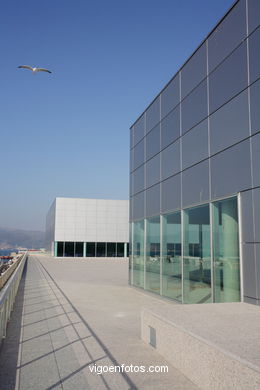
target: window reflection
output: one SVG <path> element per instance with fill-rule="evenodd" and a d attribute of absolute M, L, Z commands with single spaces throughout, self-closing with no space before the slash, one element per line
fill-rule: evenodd
<path fill-rule="evenodd" d="M 138 221 L 140 222 L 135 222 L 133 225 L 133 251 L 132 255 L 133 263 L 133 285 L 144 288 L 144 221 Z"/>
<path fill-rule="evenodd" d="M 158 217 L 147 219 L 147 223 L 146 246 L 146 289 L 152 291 L 156 293 L 160 293 L 160 217 Z"/>

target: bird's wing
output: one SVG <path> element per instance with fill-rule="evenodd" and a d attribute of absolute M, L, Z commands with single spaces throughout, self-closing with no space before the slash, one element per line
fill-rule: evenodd
<path fill-rule="evenodd" d="M 43 71 L 44 72 L 52 73 L 50 70 L 42 68 L 37 68 L 36 71 L 37 72 Z"/>
<path fill-rule="evenodd" d="M 33 70 L 33 68 L 29 66 L 25 65 L 20 65 L 22 66 L 18 66 L 18 68 L 22 68 L 31 70 L 32 72 Z"/>

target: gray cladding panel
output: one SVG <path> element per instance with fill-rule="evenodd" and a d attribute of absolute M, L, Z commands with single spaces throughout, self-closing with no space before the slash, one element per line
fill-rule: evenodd
<path fill-rule="evenodd" d="M 143 190 L 144 190 L 144 165 L 143 165 L 137 169 L 133 174 L 133 184 L 134 194 Z"/>
<path fill-rule="evenodd" d="M 159 95 L 156 99 L 147 110 L 146 113 L 146 133 L 150 131 L 160 120 L 160 97 Z"/>
<path fill-rule="evenodd" d="M 161 208 L 161 212 L 164 213 L 177 209 L 181 208 L 181 174 L 178 174 L 162 182 L 162 191 Z"/>
<path fill-rule="evenodd" d="M 207 82 L 205 79 L 201 84 L 186 97 L 183 101 L 181 105 L 182 115 L 182 134 L 183 134 L 202 120 L 207 116 L 208 109 L 207 108 Z"/>
<path fill-rule="evenodd" d="M 257 284 L 257 298 L 260 299 L 260 244 L 258 243 L 259 244 L 255 244 L 256 256 L 256 268 Z"/>
<path fill-rule="evenodd" d="M 134 161 L 133 165 L 133 169 L 137 169 L 136 168 L 144 163 L 144 155 L 145 151 L 144 144 L 144 140 L 141 141 L 141 142 L 137 144 L 133 150 L 133 157 L 134 155 L 133 161 Z"/>
<path fill-rule="evenodd" d="M 160 125 L 157 125 L 146 137 L 146 160 L 150 159 L 152 157 L 160 151 Z"/>
<path fill-rule="evenodd" d="M 169 84 L 162 93 L 161 96 L 161 115 L 162 119 L 164 117 L 179 103 L 180 99 L 180 85 L 179 74 L 176 75 L 176 76 Z"/>
<path fill-rule="evenodd" d="M 199 203 L 209 200 L 209 161 L 207 160 L 196 165 L 182 172 L 182 203 L 183 207 L 184 207 Z"/>
<path fill-rule="evenodd" d="M 251 138 L 252 144 L 252 156 L 253 174 L 253 186 L 260 186 L 260 133 L 258 133 Z"/>
<path fill-rule="evenodd" d="M 212 71 L 229 53 L 245 39 L 246 35 L 246 0 L 241 0 L 231 11 L 223 21 L 218 25 L 214 31 L 210 36 L 208 40 L 209 64 L 209 71 Z"/>
<path fill-rule="evenodd" d="M 182 139 L 182 165 L 183 169 L 184 169 L 192 165 L 201 161 L 209 156 L 208 147 L 208 120 L 206 119 L 198 125 L 184 135 Z"/>
<path fill-rule="evenodd" d="M 255 241 L 259 243 L 260 243 L 260 188 L 257 188 L 253 190 L 253 196 L 254 212 L 255 230 Z"/>
<path fill-rule="evenodd" d="M 249 117 L 248 94 L 247 90 L 237 96 L 214 113 L 210 117 L 210 134 L 211 154 L 214 154 L 244 139 L 249 136 Z"/>
<path fill-rule="evenodd" d="M 210 74 L 209 79 L 209 97 L 210 111 L 211 113 L 229 100 L 244 89 L 247 85 L 247 52 L 245 42 L 240 47 L 236 49 L 233 53 Z"/>
<path fill-rule="evenodd" d="M 260 131 L 260 110 L 259 106 L 260 98 L 260 78 L 258 81 L 253 84 L 250 88 L 250 101 L 251 121 L 251 128 L 252 134 L 254 134 L 259 131 Z"/>
<path fill-rule="evenodd" d="M 146 163 L 146 187 L 149 187 L 155 184 L 160 181 L 160 155 L 158 154 Z"/>
<path fill-rule="evenodd" d="M 181 100 L 193 89 L 206 77 L 207 71 L 207 61 L 206 46 L 205 42 L 194 54 L 185 65 L 181 72 Z"/>
<path fill-rule="evenodd" d="M 133 219 L 142 219 L 145 217 L 144 212 L 145 208 L 144 207 L 144 192 L 143 192 L 136 195 L 132 198 L 133 202 L 132 203 L 132 211 Z"/>
<path fill-rule="evenodd" d="M 180 137 L 180 106 L 178 106 L 169 114 L 162 120 L 161 125 L 161 148 L 165 148 L 167 146 L 175 140 Z"/>
<path fill-rule="evenodd" d="M 254 81 L 260 77 L 260 53 L 259 49 L 260 45 L 260 28 L 259 28 L 250 36 L 249 41 L 249 67 L 250 73 L 249 71 L 250 79 L 250 83 L 254 82 Z"/>
<path fill-rule="evenodd" d="M 146 217 L 157 215 L 160 213 L 160 184 L 158 184 L 146 190 Z"/>
<path fill-rule="evenodd" d="M 134 145 L 135 145 L 144 137 L 145 133 L 145 116 L 143 115 L 136 123 L 134 126 Z"/>
<path fill-rule="evenodd" d="M 166 178 L 179 172 L 180 170 L 180 141 L 178 140 L 172 144 L 165 149 L 161 152 L 161 170 L 162 180 L 166 179 Z"/>
<path fill-rule="evenodd" d="M 254 242 L 254 230 L 253 209 L 253 191 L 251 190 L 249 191 L 241 192 L 241 217 L 242 221 L 241 225 L 242 235 L 242 241 L 243 243 L 248 242 Z"/>
<path fill-rule="evenodd" d="M 249 27 L 249 33 L 251 33 L 254 29 L 258 27 L 260 23 L 260 1 L 258 0 L 249 0 L 248 3 L 248 17 L 249 23 L 248 21 Z"/>
<path fill-rule="evenodd" d="M 249 140 L 245 140 L 239 144 L 232 147 L 216 155 L 211 158 L 211 182 L 212 198 L 227 196 L 237 193 L 237 192 L 251 188 L 251 177 L 250 154 L 250 149 Z"/>
<path fill-rule="evenodd" d="M 256 298 L 256 279 L 255 274 L 256 276 L 255 257 L 255 251 L 254 244 L 243 244 L 242 246 L 243 264 L 243 275 L 244 291 L 244 295 L 251 297 Z"/>

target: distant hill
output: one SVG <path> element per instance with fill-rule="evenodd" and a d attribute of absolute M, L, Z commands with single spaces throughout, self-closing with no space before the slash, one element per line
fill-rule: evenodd
<path fill-rule="evenodd" d="M 31 249 L 36 249 L 44 247 L 45 232 L 39 231 L 29 231 L 25 230 L 13 229 L 0 228 L 0 249 L 7 249 L 11 248 L 13 249 L 21 247 Z"/>

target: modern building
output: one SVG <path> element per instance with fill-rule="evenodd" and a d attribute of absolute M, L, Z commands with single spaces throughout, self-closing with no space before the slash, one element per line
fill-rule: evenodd
<path fill-rule="evenodd" d="M 184 303 L 225 302 L 243 301 L 260 305 L 260 26 L 260 0 L 237 0 L 232 7 L 132 126 L 130 130 L 130 218 L 131 224 L 130 255 L 130 284 Z"/>
<path fill-rule="evenodd" d="M 46 250 L 56 257 L 128 257 L 129 227 L 129 200 L 86 199 L 72 198 L 64 198 L 60 197 L 55 199 L 46 217 Z"/>

